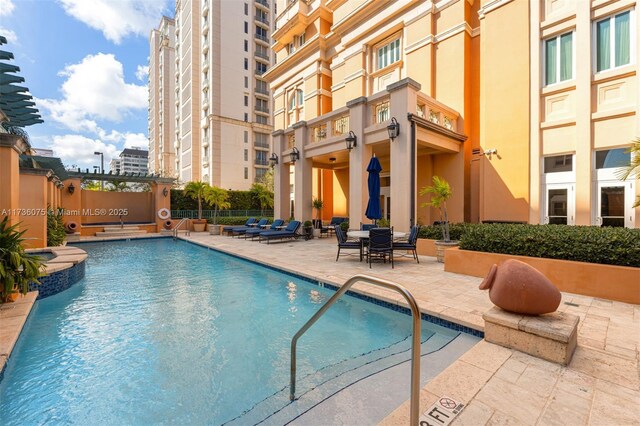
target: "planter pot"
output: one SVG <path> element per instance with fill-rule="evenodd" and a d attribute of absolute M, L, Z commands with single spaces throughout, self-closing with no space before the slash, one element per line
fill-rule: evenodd
<path fill-rule="evenodd" d="M 193 223 L 194 232 L 204 232 L 206 227 L 206 223 Z"/>
<path fill-rule="evenodd" d="M 313 233 L 313 237 L 318 238 L 320 237 L 321 233 L 321 229 L 315 228 L 314 228 L 312 232 Z"/>
<path fill-rule="evenodd" d="M 311 227 L 306 227 L 304 228 L 305 234 L 306 239 L 309 239 L 313 237 L 313 228 Z"/>
<path fill-rule="evenodd" d="M 452 247 L 456 247 L 459 245 L 459 241 L 436 241 L 435 244 L 437 261 L 441 263 L 444 263 L 444 254 L 445 250 Z"/>
<path fill-rule="evenodd" d="M 208 225 L 210 235 L 220 235 L 222 225 L 216 225 L 210 224 L 212 225 Z"/>
<path fill-rule="evenodd" d="M 4 302 L 9 303 L 13 303 L 17 300 L 20 295 L 20 293 L 16 291 L 12 292 L 5 296 L 5 298 Z M 1 299 L 0 302 L 2 301 Z"/>

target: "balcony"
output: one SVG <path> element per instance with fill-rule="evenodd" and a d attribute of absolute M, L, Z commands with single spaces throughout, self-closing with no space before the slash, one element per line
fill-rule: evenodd
<path fill-rule="evenodd" d="M 268 89 L 256 86 L 255 91 L 255 93 L 267 96 L 270 96 L 269 90 Z"/>
<path fill-rule="evenodd" d="M 257 57 L 265 60 L 268 61 L 270 60 L 268 53 L 263 52 L 258 50 L 257 49 L 254 53 L 255 56 Z"/>
<path fill-rule="evenodd" d="M 259 23 L 266 25 L 268 28 L 270 24 L 268 20 L 264 17 L 256 15 L 255 20 L 256 21 Z"/>
<path fill-rule="evenodd" d="M 254 165 L 263 166 L 268 166 L 268 160 L 264 159 L 256 158 L 254 162 Z"/>
<path fill-rule="evenodd" d="M 265 0 L 255 0 L 256 4 L 258 4 L 268 9 L 269 9 L 269 5 L 267 1 Z"/>
<path fill-rule="evenodd" d="M 254 147 L 256 148 L 260 148 L 269 149 L 270 147 L 270 145 L 268 141 L 260 141 L 256 140 L 255 142 L 254 140 Z"/>
<path fill-rule="evenodd" d="M 266 74 L 267 70 L 255 69 L 254 74 L 257 76 L 262 76 L 265 72 Z"/>
<path fill-rule="evenodd" d="M 268 36 L 256 33 L 254 35 L 255 38 L 264 42 L 269 43 L 269 38 Z"/>
<path fill-rule="evenodd" d="M 262 113 L 269 114 L 269 108 L 267 107 L 263 107 L 256 105 L 254 109 L 257 112 Z"/>
<path fill-rule="evenodd" d="M 293 0 L 288 2 L 287 6 L 282 13 L 280 13 L 276 19 L 273 38 L 284 43 L 288 43 L 290 37 L 282 37 L 291 34 L 298 34 L 307 26 L 307 18 L 311 11 L 311 8 L 308 1 L 304 0 Z"/>

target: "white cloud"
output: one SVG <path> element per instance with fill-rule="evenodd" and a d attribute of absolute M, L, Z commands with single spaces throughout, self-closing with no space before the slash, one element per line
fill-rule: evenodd
<path fill-rule="evenodd" d="M 100 157 L 95 155 L 94 152 L 104 152 L 105 169 L 108 169 L 110 159 L 116 156 L 119 151 L 114 144 L 106 144 L 99 140 L 86 137 L 81 135 L 71 134 L 61 136 L 53 136 L 53 141 L 49 147 L 54 150 L 54 155 L 60 157 L 63 163 L 68 166 L 74 165 L 83 169 L 89 168 L 92 172 L 94 165 L 100 165 Z"/>
<path fill-rule="evenodd" d="M 149 66 L 145 66 L 139 65 L 138 64 L 136 72 L 136 76 L 140 81 L 144 81 L 148 75 L 149 73 Z"/>
<path fill-rule="evenodd" d="M 16 34 L 14 31 L 7 29 L 3 27 L 0 27 L 0 35 L 5 36 L 9 44 L 16 44 L 18 43 L 18 39 Z M 0 0 L 1 3 L 2 0 Z"/>
<path fill-rule="evenodd" d="M 123 135 L 124 139 L 124 147 L 127 148 L 138 147 L 146 150 L 149 144 L 148 138 L 144 134 L 138 133 L 126 133 Z"/>
<path fill-rule="evenodd" d="M 146 85 L 129 84 L 124 81 L 123 66 L 112 54 L 99 53 L 95 55 L 88 55 L 78 64 L 68 65 L 59 75 L 67 77 L 61 88 L 63 99 L 59 100 L 51 99 L 38 99 L 37 104 L 50 112 L 52 119 L 75 131 L 90 131 L 98 134 L 100 130 L 95 120 L 121 121 L 124 116 L 133 110 L 146 108 L 148 104 L 148 97 Z"/>
<path fill-rule="evenodd" d="M 109 0 L 60 0 L 65 12 L 94 29 L 101 31 L 107 39 L 117 44 L 121 42 L 123 38 L 131 34 L 147 37 L 149 33 L 160 21 L 162 14 L 167 8 L 167 0 L 121 0 L 117 1 Z"/>
<path fill-rule="evenodd" d="M 15 6 L 12 1 L 12 0 L 0 0 L 0 16 L 10 16 L 15 8 Z"/>

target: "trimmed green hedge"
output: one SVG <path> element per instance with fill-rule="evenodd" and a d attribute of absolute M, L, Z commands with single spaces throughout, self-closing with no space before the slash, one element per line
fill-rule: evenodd
<path fill-rule="evenodd" d="M 640 267 L 640 230 L 636 229 L 588 226 L 544 225 L 529 225 L 483 224 L 483 225 L 463 226 L 464 232 L 461 237 L 460 248 L 466 250 L 546 258 L 625 266 Z"/>
<path fill-rule="evenodd" d="M 260 210 L 261 208 L 259 200 L 254 195 L 251 191 L 228 190 L 230 206 L 229 210 Z M 198 210 L 197 200 L 184 196 L 182 189 L 171 189 L 171 210 Z M 202 210 L 213 210 L 214 208 L 203 200 Z"/>
<path fill-rule="evenodd" d="M 419 238 L 431 239 L 438 240 L 442 240 L 442 227 L 439 225 L 430 225 L 428 226 L 422 226 L 420 229 Z M 449 225 L 450 232 L 450 236 L 451 240 L 460 240 L 468 228 L 478 226 L 482 226 L 477 224 L 463 223 L 453 223 Z"/>
<path fill-rule="evenodd" d="M 217 217 L 217 225 L 223 225 L 227 226 L 232 225 L 244 225 L 249 218 L 250 217 L 236 216 L 230 217 Z M 208 223 L 211 224 L 213 223 L 213 218 L 207 220 Z M 268 217 L 270 224 L 273 220 L 273 218 Z"/>

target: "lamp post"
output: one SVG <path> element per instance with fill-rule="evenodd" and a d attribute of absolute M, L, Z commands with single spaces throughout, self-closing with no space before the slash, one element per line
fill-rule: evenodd
<path fill-rule="evenodd" d="M 100 169 L 102 175 L 104 172 L 104 154 L 101 152 L 96 152 L 98 151 L 94 152 L 94 155 L 99 155 L 101 158 L 101 164 Z M 104 189 L 104 182 L 105 181 L 101 180 L 101 191 L 105 190 Z"/>

